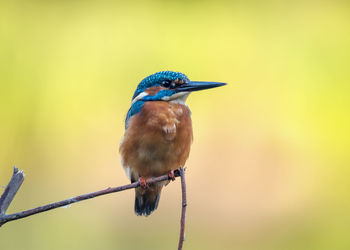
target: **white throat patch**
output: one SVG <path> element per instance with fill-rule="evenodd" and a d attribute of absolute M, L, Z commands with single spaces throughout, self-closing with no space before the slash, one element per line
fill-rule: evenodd
<path fill-rule="evenodd" d="M 167 101 L 169 102 L 182 104 L 186 105 L 186 103 L 185 103 L 190 93 L 191 92 L 183 91 L 185 92 L 180 92 L 175 94 L 171 96 L 166 96 L 162 98 L 163 101 Z M 149 94 L 145 92 L 142 92 L 133 99 L 131 105 L 132 105 L 139 100 L 140 100 L 146 96 L 150 95 Z"/>
<path fill-rule="evenodd" d="M 185 91 L 187 92 L 180 92 L 175 94 L 171 96 L 167 96 L 162 98 L 162 100 L 174 103 L 177 103 L 186 105 L 186 103 L 185 103 L 190 93 L 190 92 Z"/>

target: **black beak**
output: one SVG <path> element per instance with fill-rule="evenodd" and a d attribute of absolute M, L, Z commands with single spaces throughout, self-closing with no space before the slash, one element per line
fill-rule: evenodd
<path fill-rule="evenodd" d="M 179 86 L 175 89 L 178 92 L 189 92 L 203 90 L 218 87 L 226 85 L 226 83 L 217 82 L 213 82 L 195 81 L 191 81 L 187 84 L 183 84 Z"/>

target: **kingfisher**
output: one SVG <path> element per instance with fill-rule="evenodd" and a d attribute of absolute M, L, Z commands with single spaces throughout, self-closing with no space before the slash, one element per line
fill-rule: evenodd
<path fill-rule="evenodd" d="M 146 77 L 139 83 L 132 98 L 131 106 L 127 113 L 125 121 L 125 134 L 120 144 L 119 151 L 121 155 L 121 163 L 129 179 L 133 182 L 139 181 L 141 186 L 135 189 L 135 201 L 134 208 L 136 215 L 149 216 L 158 206 L 162 188 L 170 182 L 170 180 L 147 185 L 146 179 L 163 175 L 168 174 L 171 180 L 175 180 L 174 171 L 180 167 L 184 166 L 189 154 L 193 136 L 191 116 L 191 112 L 189 108 L 186 104 L 186 100 L 190 93 L 201 90 L 213 88 L 225 85 L 225 83 L 217 82 L 190 81 L 188 77 L 183 73 L 171 71 L 161 71 Z"/>

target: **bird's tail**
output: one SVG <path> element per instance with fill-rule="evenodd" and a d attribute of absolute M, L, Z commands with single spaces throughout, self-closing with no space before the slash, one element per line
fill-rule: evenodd
<path fill-rule="evenodd" d="M 163 185 L 159 185 L 155 184 L 157 185 L 151 185 L 145 188 L 140 187 L 135 189 L 135 211 L 136 215 L 142 215 L 146 216 L 150 215 L 153 211 L 157 209 L 160 197 L 162 186 Z"/>

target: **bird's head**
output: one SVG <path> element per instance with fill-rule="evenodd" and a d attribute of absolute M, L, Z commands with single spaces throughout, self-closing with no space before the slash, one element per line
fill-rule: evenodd
<path fill-rule="evenodd" d="M 225 85 L 225 83 L 215 82 L 191 81 L 189 79 L 185 74 L 179 72 L 167 71 L 162 71 L 151 75 L 143 79 L 139 84 L 133 96 L 133 103 L 140 100 L 145 101 L 173 101 L 184 102 L 189 94 L 194 91 L 202 90 L 206 89 L 213 88 Z"/>
<path fill-rule="evenodd" d="M 162 71 L 151 75 L 143 79 L 139 84 L 133 96 L 131 108 L 130 108 L 126 118 L 126 126 L 129 118 L 141 110 L 145 102 L 152 101 L 160 101 L 175 102 L 179 103 L 184 104 L 189 94 L 194 91 L 197 91 L 221 86 L 226 85 L 225 83 L 215 82 L 191 81 L 189 79 L 185 74 L 179 72 L 167 71 Z"/>

